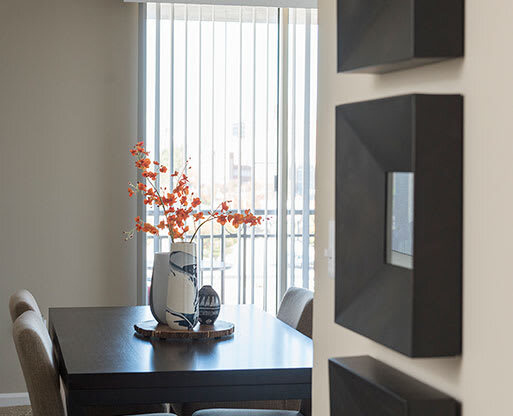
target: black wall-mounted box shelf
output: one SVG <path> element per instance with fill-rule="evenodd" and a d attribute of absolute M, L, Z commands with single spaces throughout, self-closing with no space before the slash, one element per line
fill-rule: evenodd
<path fill-rule="evenodd" d="M 464 0 L 338 0 L 338 72 L 384 73 L 418 66 L 436 62 L 451 58 L 462 57 L 464 53 Z"/>
<path fill-rule="evenodd" d="M 333 358 L 329 360 L 331 416 L 458 416 L 460 412 L 460 403 L 449 396 L 387 365 L 368 356 L 361 356 L 357 357 Z"/>

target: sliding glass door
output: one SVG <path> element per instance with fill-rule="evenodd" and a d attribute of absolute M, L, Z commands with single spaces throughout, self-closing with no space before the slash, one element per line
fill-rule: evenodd
<path fill-rule="evenodd" d="M 197 208 L 206 212 L 216 208 L 223 200 L 230 200 L 232 207 L 238 210 L 250 209 L 268 219 L 260 227 L 232 229 L 223 229 L 216 222 L 204 227 L 198 239 L 201 284 L 212 284 L 224 303 L 254 303 L 274 313 L 280 294 L 277 266 L 278 218 L 286 218 L 287 240 L 287 286 L 293 285 L 313 288 L 313 195 L 315 132 L 317 39 L 316 10 L 291 9 L 286 24 L 280 23 L 280 8 L 225 6 L 211 6 L 149 3 L 141 6 L 143 20 L 141 58 L 144 71 L 141 104 L 143 111 L 141 134 L 152 155 L 174 171 L 183 169 L 186 161 L 190 167 L 191 188 L 201 197 L 203 204 Z M 169 250 L 168 237 L 140 236 L 140 279 L 145 292 L 149 286 L 154 253 Z M 286 192 L 278 187 L 278 147 L 280 142 L 287 146 Z M 288 82 L 288 117 L 279 117 L 279 82 Z M 286 76 L 279 76 L 283 53 L 279 46 L 283 30 L 287 30 L 288 58 Z M 141 213 L 151 222 L 159 223 L 162 212 L 147 210 L 139 203 Z M 278 202 L 280 198 L 288 208 L 285 217 L 278 215 Z M 172 177 L 162 175 L 160 185 L 173 187 Z M 280 122 L 288 125 L 287 137 L 279 137 Z M 141 302 L 148 300 L 145 293 Z"/>

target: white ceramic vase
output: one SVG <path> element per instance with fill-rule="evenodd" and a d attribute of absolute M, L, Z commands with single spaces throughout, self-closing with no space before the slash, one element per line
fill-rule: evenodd
<path fill-rule="evenodd" d="M 170 253 L 155 253 L 150 300 L 151 310 L 156 320 L 161 323 L 165 323 L 174 329 L 191 329 L 197 324 L 199 316 L 199 304 L 197 267 L 196 244 L 192 243 L 178 242 L 180 243 L 171 243 Z"/>

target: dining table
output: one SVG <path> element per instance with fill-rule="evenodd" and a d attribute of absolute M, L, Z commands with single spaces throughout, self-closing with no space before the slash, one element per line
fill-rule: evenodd
<path fill-rule="evenodd" d="M 256 305 L 222 305 L 219 319 L 233 323 L 235 327 L 233 335 L 219 339 L 169 339 L 145 338 L 135 333 L 133 325 L 153 319 L 149 306 L 49 308 L 49 328 L 67 405 L 68 416 L 82 415 L 86 406 L 125 405 L 161 403 L 239 401 L 294 399 L 310 399 L 313 358 L 312 340 Z"/>

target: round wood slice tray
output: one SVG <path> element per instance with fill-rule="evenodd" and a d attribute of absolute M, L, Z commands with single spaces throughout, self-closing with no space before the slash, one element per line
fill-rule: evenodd
<path fill-rule="evenodd" d="M 234 333 L 234 324 L 229 322 L 217 320 L 213 325 L 198 325 L 192 330 L 175 330 L 164 324 L 159 324 L 154 320 L 149 320 L 134 325 L 135 332 L 144 337 L 153 337 L 163 339 L 215 339 L 228 336 Z"/>

